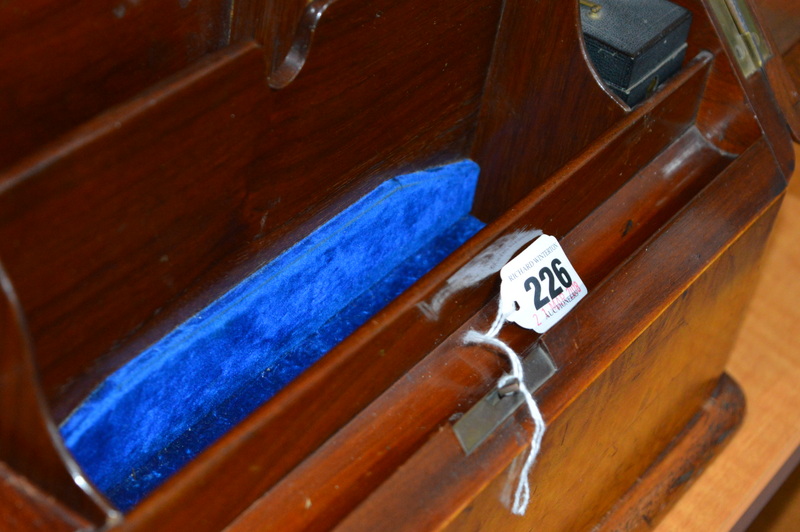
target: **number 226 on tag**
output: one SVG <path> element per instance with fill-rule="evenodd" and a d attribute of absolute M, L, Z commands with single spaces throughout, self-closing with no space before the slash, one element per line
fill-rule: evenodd
<path fill-rule="evenodd" d="M 501 309 L 508 319 L 525 328 L 532 329 L 539 333 L 544 333 L 568 313 L 587 294 L 587 289 L 554 236 L 542 235 L 521 253 L 506 264 L 501 270 L 501 300 L 505 308 Z"/>

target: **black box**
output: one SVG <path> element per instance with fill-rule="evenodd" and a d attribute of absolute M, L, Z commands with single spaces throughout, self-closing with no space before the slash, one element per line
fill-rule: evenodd
<path fill-rule="evenodd" d="M 581 3 L 581 18 L 587 51 L 598 73 L 605 83 L 629 105 L 634 106 L 655 90 L 657 86 L 680 68 L 686 53 L 686 42 L 691 22 L 691 12 L 666 0 L 598 0 L 593 8 Z"/>

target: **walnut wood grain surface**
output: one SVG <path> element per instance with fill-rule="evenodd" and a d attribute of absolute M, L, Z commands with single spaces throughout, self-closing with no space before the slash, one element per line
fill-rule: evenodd
<path fill-rule="evenodd" d="M 800 41 L 800 23 L 797 22 L 800 17 L 800 4 L 794 0 L 753 0 L 753 2 L 758 8 L 762 17 L 762 21 L 770 31 L 779 54 L 786 54 L 792 46 Z"/>
<path fill-rule="evenodd" d="M 60 118 L 42 133 L 40 119 L 13 116 L 11 154 L 0 176 L 0 253 L 25 313 L 45 395 L 59 420 L 115 367 L 385 177 L 471 155 L 483 168 L 476 210 L 491 226 L 334 350 L 328 357 L 190 464 L 133 511 L 124 527 L 143 530 L 192 526 L 197 530 L 223 527 L 474 314 L 479 322 L 497 287 L 483 280 L 452 301 L 437 323 L 422 321 L 417 304 L 436 293 L 456 270 L 497 239 L 515 230 L 536 227 L 568 240 L 584 263 L 594 265 L 586 283 L 595 286 L 715 176 L 738 164 L 754 172 L 750 186 L 735 195 L 710 185 L 725 198 L 711 202 L 715 213 L 736 218 L 781 191 L 772 163 L 785 166 L 789 160 L 783 123 L 760 76 L 743 82 L 729 63 L 700 0 L 680 0 L 695 16 L 685 68 L 645 104 L 631 110 L 606 92 L 593 73 L 581 48 L 576 5 L 556 2 L 377 0 L 321 0 L 306 6 L 292 0 L 173 3 L 167 11 L 183 22 L 148 24 L 156 12 L 137 3 L 96 2 L 63 18 L 52 0 L 24 4 L 42 16 L 28 19 L 22 2 L 11 1 L 0 22 L 15 29 L 0 36 L 2 64 L 30 61 L 14 71 L 17 92 L 39 52 L 49 59 L 57 49 L 70 56 L 49 71 L 31 95 L 31 108 Z M 645 204 L 658 204 L 659 209 L 596 209 L 635 176 L 676 179 L 663 205 L 658 185 L 644 190 Z M 178 50 L 205 30 L 197 48 L 160 67 L 130 63 L 153 50 L 145 27 Z M 715 231 L 702 235 L 713 253 L 743 229 L 720 218 Z M 297 44 L 303 55 L 289 77 L 267 86 L 268 76 Z M 688 164 L 665 176 L 656 168 L 684 148 Z M 572 382 L 551 393 L 561 405 L 573 399 L 583 384 Z M 18 20 L 29 21 L 34 43 L 15 51 L 13 38 L 25 38 Z M 753 155 L 752 147 L 763 135 L 775 158 Z M 654 294 L 644 288 L 634 296 L 662 311 Z M 323 16 L 312 24 L 302 18 L 317 6 L 325 6 Z M 580 240 L 599 235 L 608 245 L 601 250 Z M 642 199 L 628 187 L 615 204 Z M 57 30 L 74 19 L 78 39 Z M 96 22 L 120 42 L 85 28 Z M 120 71 L 105 62 L 106 54 L 120 56 Z M 512 334 L 511 344 L 527 344 L 530 338 Z M 688 225 L 701 222 L 690 208 Z M 206 18 L 222 10 L 213 27 Z M 586 361 L 575 352 L 575 366 Z"/>
<path fill-rule="evenodd" d="M 139 92 L 175 73 L 227 43 L 229 2 L 220 0 L 177 0 L 169 2 L 142 2 L 138 0 L 63 1 L 43 0 L 10 0 L 3 3 L 0 12 L 0 114 L 0 169 L 28 154 L 110 107 L 122 103 Z"/>
<path fill-rule="evenodd" d="M 0 251 L 30 324 L 45 391 L 60 421 L 106 374 L 278 253 L 388 176 L 466 157 L 476 119 L 499 14 L 499 1 L 463 5 L 453 0 L 419 11 L 419 1 L 365 3 L 341 0 L 327 9 L 315 32 L 314 45 L 300 75 L 284 91 L 267 87 L 263 50 L 253 41 L 230 46 L 203 58 L 185 70 L 86 123 L 0 174 Z"/>
<path fill-rule="evenodd" d="M 702 473 L 707 464 L 731 439 L 745 414 L 745 399 L 741 389 L 726 373 L 721 378 L 713 394 L 677 437 L 631 488 L 614 506 L 593 529 L 593 532 L 627 532 L 649 530 L 666 509 L 688 488 L 693 480 Z"/>
<path fill-rule="evenodd" d="M 705 220 L 704 246 L 695 241 L 697 251 L 714 249 L 735 235 L 726 220 L 749 217 L 760 202 L 734 207 L 743 190 L 752 189 L 754 197 L 772 197 L 781 190 L 782 176 L 760 184 L 729 168 L 662 231 L 662 239 L 641 250 L 614 275 L 629 290 L 615 303 L 616 282 L 605 282 L 586 298 L 588 302 L 543 336 L 560 370 L 539 392 L 546 419 L 559 419 L 547 444 L 547 466 L 540 465 L 534 473 L 543 486 L 529 517 L 546 519 L 550 527 L 569 524 L 580 527 L 600 517 L 682 426 L 707 397 L 724 360 L 731 331 L 728 314 L 741 307 L 745 294 L 738 287 L 758 254 L 758 244 L 769 227 L 769 216 L 728 259 L 720 260 L 695 293 L 679 295 L 681 282 L 694 277 L 710 257 L 700 253 L 672 261 L 672 254 L 685 249 L 682 238 Z M 433 440 L 451 448 L 456 441 L 435 433 L 436 426 L 473 401 L 462 384 L 497 372 L 481 350 L 461 346 L 460 335 L 454 335 L 257 503 L 234 524 L 232 530 L 257 530 L 260 523 L 269 522 L 278 529 L 322 530 L 368 492 L 359 493 L 365 484 L 377 483 L 433 431 Z M 401 468 L 341 525 L 352 529 L 425 529 L 443 524 L 526 446 L 515 429 L 496 435 L 497 453 L 489 446 L 472 460 L 461 460 L 457 452 L 422 452 L 422 467 Z M 507 523 L 508 512 L 496 502 L 501 482 L 495 482 L 493 490 L 481 503 L 459 526 L 520 527 L 524 522 Z M 775 171 L 763 144 L 745 154 L 737 168 L 758 168 L 760 177 Z M 581 514 L 566 506 L 547 511 L 565 488 L 581 494 Z M 588 466 L 598 480 L 601 456 L 605 476 L 620 467 L 614 482 L 606 486 L 578 480 Z M 582 238 L 578 229 L 564 239 L 565 249 L 576 257 L 587 257 L 579 249 L 592 238 Z M 531 341 L 530 334 L 510 326 L 504 330 L 504 340 L 520 349 Z M 696 342 L 698 326 L 705 330 L 709 313 L 705 303 L 723 308 L 700 346 Z M 491 305 L 466 327 L 486 328 L 494 310 Z M 621 441 L 614 440 L 620 426 L 633 430 L 632 419 L 639 437 Z M 673 307 L 657 318 L 653 302 L 677 299 Z M 454 459 L 465 468 L 425 462 L 428 456 Z M 401 520 L 411 502 L 395 494 L 416 493 L 412 504 L 420 510 Z M 647 276 L 656 265 L 668 265 L 657 282 Z M 606 417 L 593 414 L 597 403 L 609 405 Z M 684 406 L 676 409 L 671 400 L 653 401 L 653 397 L 673 397 Z M 614 316 L 621 328 L 608 327 L 604 316 Z M 709 296 L 723 286 L 728 287 L 718 301 Z M 615 360 L 619 350 L 635 341 L 635 346 Z M 460 469 L 458 482 L 447 483 L 447 477 Z M 664 393 L 650 391 L 660 377 Z M 685 323 L 680 318 L 691 307 L 694 316 Z M 639 339 L 633 330 L 652 325 Z M 443 477 L 428 478 L 426 471 L 438 471 Z M 564 460 L 575 463 L 565 469 L 559 469 Z M 670 381 L 669 375 L 694 376 Z M 649 289 L 640 291 L 638 282 L 646 283 Z M 636 416 L 639 406 L 649 414 Z M 614 441 L 620 457 L 610 450 Z M 406 480 L 414 479 L 416 491 Z M 619 407 L 619 416 L 609 414 Z M 671 334 L 676 326 L 682 333 Z"/>
<path fill-rule="evenodd" d="M 17 475 L 4 464 L 0 462 L 0 530 L 7 532 L 71 532 L 76 530 L 87 529 L 91 527 L 91 523 L 61 506 L 52 498 L 43 493 L 25 478 Z"/>
<path fill-rule="evenodd" d="M 2 491 L 13 491 L 13 486 L 24 487 L 32 482 L 58 499 L 88 521 L 101 525 L 109 517 L 120 517 L 90 483 L 80 485 L 72 479 L 80 478 L 79 468 L 67 451 L 51 418 L 40 387 L 28 329 L 12 286 L 0 263 L 0 413 L 0 459 L 4 462 L 2 471 L 3 483 Z M 35 497 L 21 496 L 17 499 L 9 493 L 0 507 L 0 512 L 9 513 L 10 506 L 27 511 L 36 506 Z M 5 468 L 7 464 L 27 477 L 24 482 L 14 482 L 15 474 Z"/>
<path fill-rule="evenodd" d="M 773 480 L 800 446 L 800 415 L 797 408 L 800 403 L 800 336 L 797 331 L 800 320 L 800 248 L 797 243 L 800 232 L 800 175 L 795 174 L 775 225 L 774 232 L 763 263 L 759 283 L 751 289 L 760 295 L 755 297 L 745 318 L 727 370 L 741 385 L 746 395 L 748 412 L 740 430 L 728 446 L 666 516 L 656 529 L 663 532 L 702 532 L 740 530 L 755 513 L 747 513 L 753 504 L 762 505 L 767 501 L 759 499 L 761 492 L 774 490 Z"/>
<path fill-rule="evenodd" d="M 595 205 L 644 166 L 692 121 L 694 106 L 708 67 L 708 56 L 698 58 L 670 85 L 601 138 L 581 157 L 552 177 L 540 193 L 530 195 L 427 276 L 288 387 L 274 400 L 268 403 L 164 485 L 157 494 L 132 511 L 127 527 L 147 530 L 169 507 L 159 501 L 191 500 L 201 494 L 218 494 L 218 489 L 204 481 L 209 475 L 237 473 L 248 476 L 247 489 L 266 489 L 281 472 L 298 463 L 303 448 L 308 449 L 323 431 L 330 431 L 332 420 L 347 414 L 381 383 L 403 367 L 410 368 L 420 351 L 437 344 L 491 299 L 494 278 L 470 287 L 452 299 L 436 321 L 421 319 L 416 303 L 435 294 L 460 264 L 466 263 L 485 246 L 501 235 L 537 226 L 559 237 L 592 211 Z M 726 166 L 727 160 L 694 133 L 686 133 L 691 155 L 666 178 L 682 183 L 669 190 L 679 199 L 685 186 L 698 180 L 689 167 L 718 168 Z M 634 223 L 643 226 L 623 236 L 623 226 L 604 237 L 609 249 L 640 244 L 650 235 L 646 229 L 652 220 L 667 220 L 680 206 L 669 199 Z M 604 259 L 584 281 L 593 287 L 615 263 Z M 215 505 L 227 512 L 242 502 L 240 497 L 226 503 L 228 492 L 203 508 L 208 512 Z M 585 240 L 580 245 L 590 250 L 582 254 L 587 264 L 600 249 Z M 378 352 L 393 364 L 369 364 Z M 616 200 L 620 213 L 627 208 L 627 200 Z M 201 514 L 175 516 L 182 519 L 199 519 Z M 656 185 L 661 177 L 650 174 L 651 185 Z M 602 224 L 587 224 L 595 230 L 604 231 Z M 627 153 L 628 157 L 614 157 L 613 153 Z M 641 142 L 642 135 L 648 135 L 648 143 Z M 347 377 L 359 372 L 359 380 Z M 659 201 L 650 195 L 647 202 Z"/>
<path fill-rule="evenodd" d="M 764 67 L 777 102 L 782 109 L 795 141 L 800 141 L 800 74 L 794 72 L 796 59 L 793 55 L 793 49 L 800 45 L 800 4 L 791 0 L 754 0 L 754 13 L 760 20 L 764 36 L 773 51 L 773 56 Z"/>

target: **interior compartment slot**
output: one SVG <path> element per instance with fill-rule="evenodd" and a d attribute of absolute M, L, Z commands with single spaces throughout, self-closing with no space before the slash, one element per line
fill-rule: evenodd
<path fill-rule="evenodd" d="M 143 496 L 286 385 L 480 229 L 484 225 L 469 214 L 479 170 L 475 162 L 465 161 L 400 177 L 385 182 L 245 280 L 108 377 L 60 427 L 66 443 L 91 479 L 123 510 L 129 510 Z"/>

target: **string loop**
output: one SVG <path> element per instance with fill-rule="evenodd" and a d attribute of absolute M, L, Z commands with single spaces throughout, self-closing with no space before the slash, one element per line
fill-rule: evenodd
<path fill-rule="evenodd" d="M 522 468 L 515 493 L 514 502 L 512 506 L 512 513 L 516 515 L 524 515 L 530 500 L 529 474 L 539 452 L 546 427 L 543 417 L 530 391 L 525 384 L 523 367 L 519 356 L 504 342 L 497 337 L 507 318 L 500 309 L 504 308 L 501 301 L 497 316 L 489 330 L 485 334 L 471 329 L 464 337 L 465 344 L 486 344 L 496 348 L 506 355 L 511 367 L 511 372 L 499 377 L 497 384 L 497 390 L 503 390 L 517 382 L 518 388 L 514 393 L 522 394 L 530 414 L 534 422 L 534 429 L 531 439 L 528 455 Z"/>

